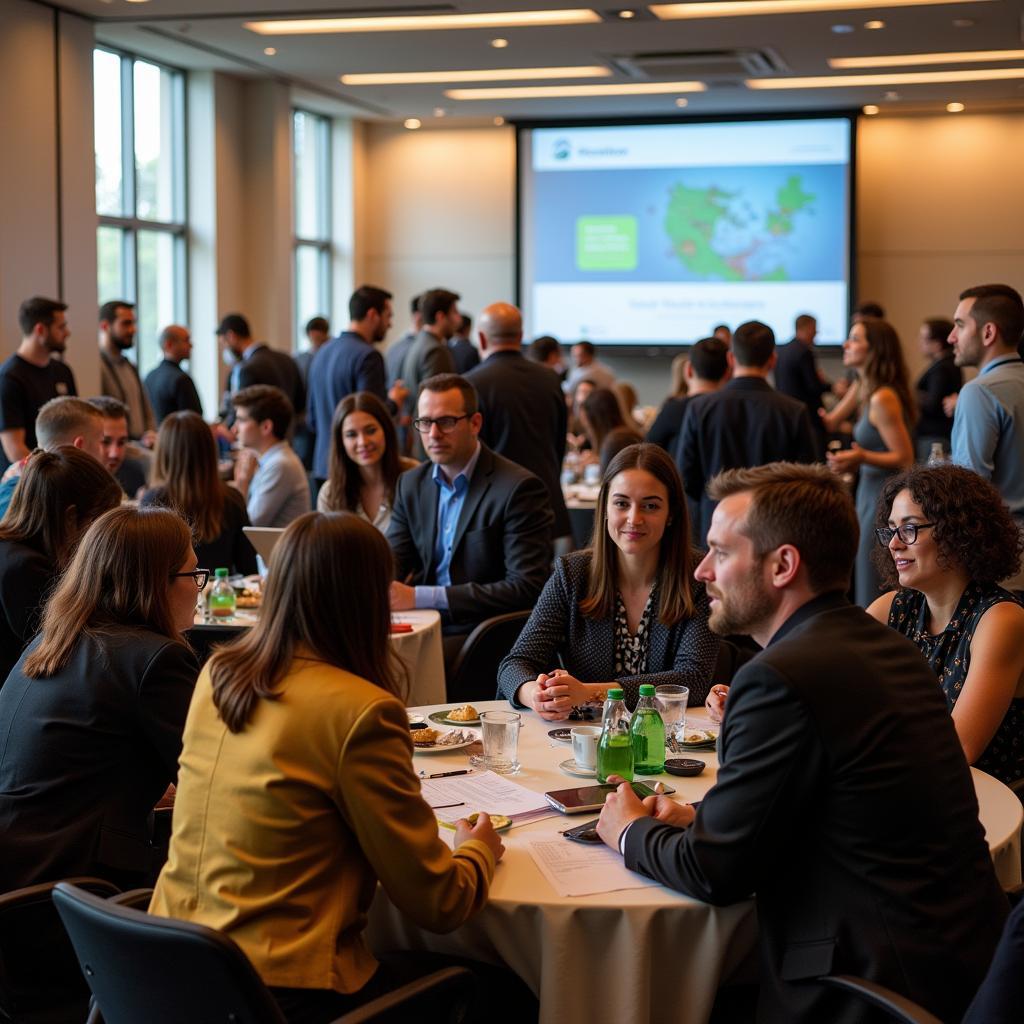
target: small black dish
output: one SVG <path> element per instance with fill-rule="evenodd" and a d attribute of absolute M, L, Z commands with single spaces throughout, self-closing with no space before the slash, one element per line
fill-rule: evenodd
<path fill-rule="evenodd" d="M 665 771 L 672 775 L 685 777 L 698 776 L 704 771 L 706 764 L 702 760 L 675 758 L 666 760 L 665 765 Z"/>
<path fill-rule="evenodd" d="M 548 731 L 548 736 L 555 741 L 565 743 L 572 743 L 571 732 L 573 731 L 569 728 L 557 728 L 552 730 Z"/>

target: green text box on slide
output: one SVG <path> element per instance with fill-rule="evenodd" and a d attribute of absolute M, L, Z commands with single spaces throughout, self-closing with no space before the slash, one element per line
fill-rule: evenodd
<path fill-rule="evenodd" d="M 626 215 L 592 215 L 578 217 L 576 223 L 576 257 L 577 269 L 585 271 L 611 271 L 634 270 L 637 265 L 637 222 L 635 217 Z"/>

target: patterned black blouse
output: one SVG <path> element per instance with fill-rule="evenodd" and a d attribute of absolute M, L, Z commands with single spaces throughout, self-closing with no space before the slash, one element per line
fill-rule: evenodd
<path fill-rule="evenodd" d="M 640 675 L 645 673 L 650 639 L 650 620 L 658 600 L 657 595 L 658 587 L 656 582 L 650 592 L 638 625 L 636 635 L 630 632 L 627 614 L 621 595 L 616 593 L 615 630 L 615 667 L 616 677 L 623 675 Z"/>
<path fill-rule="evenodd" d="M 939 634 L 932 634 L 926 629 L 927 603 L 922 592 L 910 589 L 898 589 L 891 606 L 888 621 L 889 626 L 906 635 L 922 652 L 937 675 L 951 711 L 960 694 L 969 670 L 971 654 L 970 645 L 981 618 L 988 609 L 1002 602 L 1020 603 L 1011 593 L 995 585 L 984 586 L 972 581 L 963 594 L 948 625 Z M 1014 698 L 989 745 L 975 763 L 976 767 L 1008 784 L 1024 778 L 1024 698 Z"/>

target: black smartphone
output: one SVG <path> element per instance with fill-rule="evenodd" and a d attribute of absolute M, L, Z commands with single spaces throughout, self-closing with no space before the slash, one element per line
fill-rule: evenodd
<path fill-rule="evenodd" d="M 545 792 L 545 799 L 556 809 L 565 814 L 574 814 L 601 809 L 608 795 L 616 790 L 617 786 L 610 784 L 592 786 L 578 787 L 561 790 Z M 645 783 L 633 781 L 632 787 L 637 796 L 641 799 L 655 794 L 655 790 Z M 662 793 L 667 795 L 676 792 L 672 787 L 664 783 L 660 783 Z"/>
<path fill-rule="evenodd" d="M 601 844 L 602 841 L 597 831 L 597 826 L 599 819 L 594 819 L 586 823 L 561 833 L 565 838 L 575 842 L 586 844 Z"/>

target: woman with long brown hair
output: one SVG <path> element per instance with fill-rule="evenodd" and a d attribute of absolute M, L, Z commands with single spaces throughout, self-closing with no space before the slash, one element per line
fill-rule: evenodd
<path fill-rule="evenodd" d="M 29 457 L 0 526 L 0 688 L 38 627 L 44 598 L 71 557 L 82 533 L 98 516 L 119 504 L 123 493 L 114 478 L 96 459 L 72 446 L 62 446 L 52 451 L 35 450 Z"/>
<path fill-rule="evenodd" d="M 211 569 L 226 567 L 232 572 L 251 574 L 257 571 L 255 551 L 243 532 L 243 527 L 250 525 L 244 500 L 238 491 L 226 485 L 219 476 L 216 444 L 209 426 L 193 411 L 171 413 L 161 423 L 155 449 L 150 489 L 143 494 L 139 504 L 167 507 L 178 513 L 192 527 L 196 553 L 201 563 Z"/>
<path fill-rule="evenodd" d="M 417 466 L 416 461 L 400 455 L 396 430 L 389 411 L 380 398 L 369 392 L 358 392 L 347 396 L 337 405 L 332 422 L 328 477 L 317 498 L 317 510 L 322 511 L 351 511 L 368 521 L 382 533 L 387 533 L 398 479 L 401 473 Z"/>
<path fill-rule="evenodd" d="M 642 441 L 642 436 L 634 423 L 627 423 L 618 395 L 610 389 L 598 388 L 590 393 L 581 405 L 580 418 L 590 444 L 590 450 L 599 461 L 603 473 L 615 454 L 630 445 Z"/>
<path fill-rule="evenodd" d="M 911 430 L 917 418 L 916 402 L 911 388 L 899 338 L 894 328 L 886 321 L 868 317 L 855 322 L 843 347 L 843 364 L 856 370 L 859 380 L 858 386 L 850 388 L 833 410 L 823 416 L 826 430 L 833 431 L 860 408 L 861 414 L 853 430 L 853 443 L 850 449 L 828 454 L 829 466 L 839 473 L 859 471 L 856 495 L 860 539 L 855 567 L 854 588 L 856 602 L 865 608 L 878 596 L 880 588 L 878 575 L 873 556 L 873 525 L 878 497 L 888 477 L 911 466 L 915 460 Z"/>
<path fill-rule="evenodd" d="M 0 891 L 78 875 L 100 876 L 122 885 L 150 884 L 159 862 L 148 833 L 148 814 L 176 774 L 181 734 L 199 665 L 182 638 L 192 621 L 198 590 L 205 582 L 206 570 L 198 570 L 188 528 L 178 516 L 166 510 L 122 507 L 104 513 L 86 532 L 45 609 L 40 632 L 10 674 L 0 696 L 0 831 L 6 839 L 0 865 Z"/>
<path fill-rule="evenodd" d="M 482 907 L 502 847 L 485 814 L 473 828 L 459 822 L 454 856 L 438 837 L 435 815 L 420 796 L 399 675 L 389 648 L 391 551 L 383 535 L 353 513 L 307 513 L 289 526 L 273 552 L 266 583 L 264 612 L 257 626 L 239 641 L 216 652 L 200 676 L 185 733 L 169 858 L 157 884 L 150 912 L 214 926 L 239 943 L 290 1019 L 330 1020 L 388 987 L 389 979 L 360 937 L 378 879 L 396 905 L 424 926 L 449 931 Z"/>
<path fill-rule="evenodd" d="M 691 701 L 702 702 L 707 694 L 719 644 L 708 628 L 709 605 L 703 586 L 692 578 L 699 557 L 691 547 L 687 505 L 678 472 L 672 459 L 656 444 L 631 445 L 616 455 L 606 469 L 598 498 L 592 547 L 560 558 L 520 636 L 498 670 L 498 690 L 516 706 L 528 706 L 548 720 L 566 719 L 574 706 L 603 700 L 609 686 L 623 687 L 628 706 L 636 705 L 641 683 L 688 685 Z"/>

